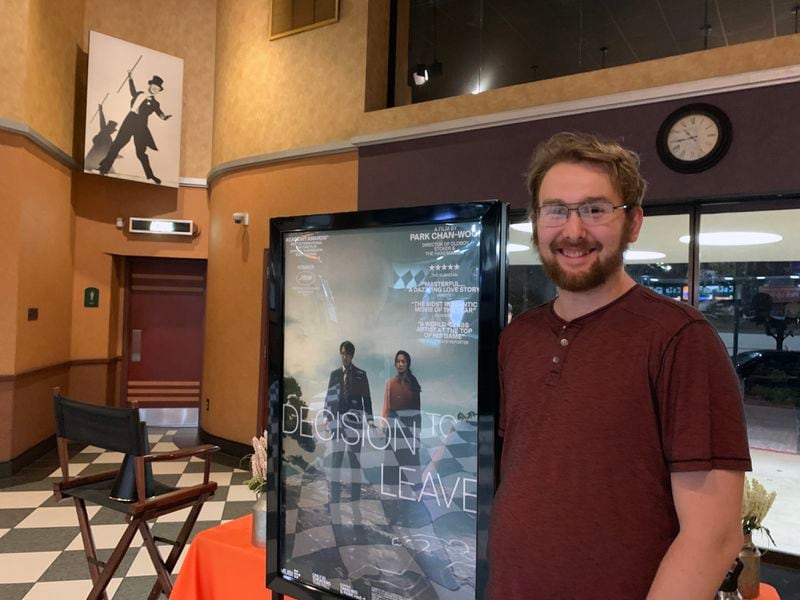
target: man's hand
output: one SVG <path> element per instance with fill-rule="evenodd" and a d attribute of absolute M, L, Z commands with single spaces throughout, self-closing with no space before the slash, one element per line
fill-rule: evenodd
<path fill-rule="evenodd" d="M 165 115 L 163 118 L 164 122 L 165 121 L 171 118 L 172 115 L 171 114 L 169 115 Z"/>

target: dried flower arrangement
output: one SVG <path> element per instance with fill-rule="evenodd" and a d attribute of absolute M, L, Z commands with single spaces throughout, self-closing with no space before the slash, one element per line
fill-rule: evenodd
<path fill-rule="evenodd" d="M 267 487 L 267 433 L 265 430 L 261 437 L 253 437 L 252 442 L 254 453 L 244 458 L 249 458 L 250 464 L 251 478 L 245 482 L 252 491 L 259 495 L 266 491 Z"/>
<path fill-rule="evenodd" d="M 776 491 L 768 492 L 762 484 L 755 478 L 749 479 L 745 476 L 742 515 L 742 524 L 743 532 L 746 536 L 756 530 L 762 531 L 766 534 L 774 546 L 775 542 L 769 530 L 762 525 L 763 521 L 771 507 L 777 495 Z"/>

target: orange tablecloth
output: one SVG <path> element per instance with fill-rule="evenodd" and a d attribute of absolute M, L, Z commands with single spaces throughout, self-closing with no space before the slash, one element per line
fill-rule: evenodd
<path fill-rule="evenodd" d="M 760 583 L 759 594 L 755 600 L 780 600 L 780 597 L 775 588 L 772 586 L 764 583 Z"/>
<path fill-rule="evenodd" d="M 225 524 L 205 530 L 197 534 L 191 544 L 179 573 L 170 600 L 257 600 L 272 599 L 271 591 L 266 588 L 266 558 L 265 549 L 255 547 L 250 543 L 252 522 L 252 516 L 248 515 Z"/>
<path fill-rule="evenodd" d="M 222 525 L 202 531 L 196 535 L 186 555 L 170 598 L 174 600 L 243 600 L 272 600 L 271 591 L 265 586 L 266 576 L 266 549 L 255 547 L 250 543 L 252 516 L 248 515 Z M 761 583 L 759 596 L 754 600 L 781 600 L 774 587 Z M 285 595 L 286 600 L 292 599 Z"/>

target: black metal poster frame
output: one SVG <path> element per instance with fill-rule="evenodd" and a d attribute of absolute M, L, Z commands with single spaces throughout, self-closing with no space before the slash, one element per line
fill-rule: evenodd
<path fill-rule="evenodd" d="M 474 599 L 482 598 L 488 577 L 487 546 L 490 511 L 495 485 L 495 430 L 499 392 L 496 351 L 499 334 L 506 317 L 506 237 L 508 218 L 508 205 L 495 201 L 474 203 L 278 218 L 270 220 L 269 309 L 269 450 L 267 504 L 267 586 L 275 593 L 289 595 L 299 600 L 365 598 L 340 583 L 338 590 L 324 578 L 311 581 L 281 564 L 287 546 L 286 505 L 289 492 L 283 484 L 283 469 L 291 469 L 282 461 L 284 440 L 284 411 L 288 389 L 285 369 L 286 295 L 291 286 L 302 282 L 304 273 L 287 273 L 287 244 L 303 235 L 324 239 L 339 232 L 358 234 L 408 227 L 410 231 L 436 231 L 449 229 L 462 231 L 471 226 L 479 242 L 479 258 L 473 270 L 478 283 L 477 346 L 477 371 L 477 415 L 471 415 L 477 447 L 476 478 L 473 511 L 476 530 L 474 553 Z M 408 597 L 436 597 L 429 582 L 427 592 L 421 595 L 413 591 L 403 595 L 382 590 L 376 574 L 377 585 L 369 588 L 368 600 Z M 338 359 L 337 347 L 331 348 L 327 345 L 319 351 L 331 354 L 331 364 Z M 423 400 L 427 383 L 422 381 Z M 357 349 L 354 364 L 361 358 Z M 343 263 L 342 269 L 356 268 Z"/>

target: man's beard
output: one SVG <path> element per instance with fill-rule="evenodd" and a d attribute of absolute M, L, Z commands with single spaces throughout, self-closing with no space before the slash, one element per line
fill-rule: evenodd
<path fill-rule="evenodd" d="M 596 242 L 590 244 L 585 241 L 572 244 L 559 243 L 554 239 L 550 244 L 550 251 L 553 257 L 545 257 L 540 250 L 538 235 L 534 225 L 533 237 L 534 245 L 542 262 L 542 267 L 545 273 L 559 289 L 571 292 L 585 292 L 596 288 L 602 285 L 623 266 L 624 254 L 630 243 L 630 235 L 633 224 L 632 220 L 626 220 L 618 247 L 611 255 L 605 258 L 598 257 L 590 266 L 588 271 L 577 273 L 569 273 L 562 268 L 557 259 L 558 247 L 589 251 L 590 246 L 599 253 L 604 247 Z"/>

